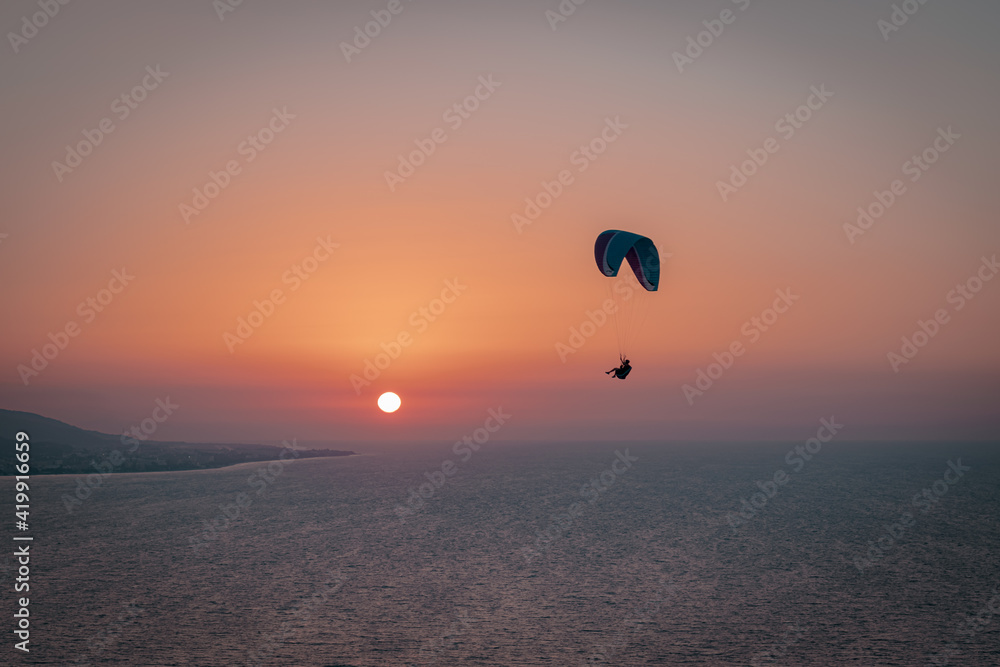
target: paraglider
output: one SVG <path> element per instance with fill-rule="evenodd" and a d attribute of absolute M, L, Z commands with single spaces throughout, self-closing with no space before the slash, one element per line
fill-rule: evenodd
<path fill-rule="evenodd" d="M 601 233 L 595 241 L 595 259 L 599 270 L 607 278 L 617 277 L 623 261 L 627 260 L 636 281 L 606 281 L 610 299 L 615 303 L 611 317 L 615 320 L 621 366 L 605 373 L 624 380 L 631 371 L 632 367 L 627 357 L 636 332 L 641 328 L 647 314 L 649 294 L 658 290 L 660 271 L 659 253 L 653 241 L 647 237 L 621 230 L 608 230 Z"/>
<path fill-rule="evenodd" d="M 606 372 L 606 374 L 613 374 L 619 379 L 625 379 L 631 370 L 631 366 L 628 359 L 622 359 L 622 362 L 620 366 Z"/>

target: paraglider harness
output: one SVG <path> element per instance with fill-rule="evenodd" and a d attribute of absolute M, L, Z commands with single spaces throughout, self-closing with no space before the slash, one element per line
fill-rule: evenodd
<path fill-rule="evenodd" d="M 605 373 L 609 375 L 613 373 L 616 378 L 624 380 L 632 370 L 632 367 L 627 359 L 625 359 L 623 355 L 620 355 L 621 366 Z"/>

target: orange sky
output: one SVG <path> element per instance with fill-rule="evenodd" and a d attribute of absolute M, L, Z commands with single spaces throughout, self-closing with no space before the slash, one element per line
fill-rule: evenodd
<path fill-rule="evenodd" d="M 482 424 L 488 408 L 500 406 L 514 415 L 500 439 L 804 439 L 820 417 L 834 414 L 848 425 L 844 438 L 989 437 L 994 433 L 1000 354 L 996 342 L 1000 281 L 990 282 L 959 310 L 947 295 L 1000 249 L 995 181 L 998 48 L 989 29 L 995 6 L 969 2 L 960 13 L 929 4 L 885 40 L 876 23 L 891 11 L 865 3 L 684 3 L 671 9 L 635 2 L 585 4 L 553 30 L 544 13 L 559 3 L 409 2 L 349 63 L 340 46 L 388 3 L 244 5 L 220 19 L 210 5 L 121 7 L 99 2 L 68 6 L 1 63 L 4 91 L 3 237 L 0 247 L 4 285 L 3 405 L 110 432 L 146 418 L 159 397 L 182 405 L 154 437 L 219 440 L 452 440 Z M 555 349 L 607 295 L 592 258 L 594 237 L 608 227 L 650 235 L 665 256 L 662 282 L 632 354 L 636 369 L 624 384 L 602 375 L 618 357 L 613 326 L 605 326 L 563 364 Z M 749 342 L 740 328 L 772 303 L 779 288 L 801 297 L 693 406 L 681 389 L 735 341 Z M 943 307 L 950 319 L 912 361 L 894 372 L 886 355 Z M 727 6 L 737 18 L 681 73 L 673 56 Z M 371 386 L 356 392 L 349 378 L 403 332 L 413 340 Z M 230 351 L 223 336 L 276 288 L 285 299 L 249 338 Z M 518 230 L 511 218 L 565 169 L 573 180 L 535 222 Z M 744 186 L 723 201 L 718 184 L 771 137 L 778 147 Z M 73 321 L 81 330 L 27 385 L 17 368 Z M 867 231 L 850 241 L 844 227 L 898 179 L 903 193 Z M 135 277 L 92 321 L 77 307 L 123 269 Z M 109 117 L 113 130 L 69 173 L 52 164 Z M 467 288 L 425 329 L 412 318 L 455 279 Z M 419 143 L 435 147 L 413 174 L 390 189 L 385 176 Z M 181 211 L 229 163 L 228 183 L 197 216 Z M 777 123 L 822 87 L 833 94 L 792 131 Z M 288 271 L 314 252 L 320 238 L 337 245 L 299 285 Z M 925 172 L 906 165 L 949 129 L 954 139 Z M 604 152 L 591 161 L 577 153 L 609 124 L 620 127 Z M 383 389 L 400 393 L 404 407 L 391 418 L 376 412 L 375 399 Z M 14 31 L 34 6 L 18 3 L 0 9 L 1 23 Z M 259 150 L 244 141 L 271 125 L 274 140 Z M 449 109 L 479 91 L 465 117 Z M 132 109 L 119 97 L 145 82 Z"/>

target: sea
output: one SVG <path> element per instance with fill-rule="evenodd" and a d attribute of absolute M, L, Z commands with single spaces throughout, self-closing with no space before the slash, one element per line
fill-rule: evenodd
<path fill-rule="evenodd" d="M 113 475 L 88 482 L 80 475 L 31 477 L 30 593 L 10 593 L 19 566 L 11 554 L 3 558 L 7 642 L 1 664 L 174 666 L 207 665 L 377 666 L 388 665 L 1000 665 L 1000 448 L 996 444 L 814 443 L 488 443 L 455 451 L 450 443 L 389 447 L 354 446 L 357 456 L 247 464 L 212 470 Z M 15 597 L 30 598 L 30 654 L 13 649 Z M 13 513 L 12 493 L 3 493 L 4 509 Z"/>

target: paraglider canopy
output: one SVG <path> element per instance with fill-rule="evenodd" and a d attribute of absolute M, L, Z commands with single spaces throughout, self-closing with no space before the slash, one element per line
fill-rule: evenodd
<path fill-rule="evenodd" d="M 606 278 L 616 278 L 623 263 L 626 259 L 635 277 L 634 282 L 628 274 L 622 279 L 605 281 L 609 298 L 614 304 L 611 316 L 616 328 L 619 352 L 623 361 L 629 353 L 633 340 L 645 321 L 648 311 L 648 297 L 658 289 L 660 276 L 659 254 L 653 241 L 647 237 L 621 230 L 606 230 L 596 238 L 594 249 L 597 267 Z"/>
<path fill-rule="evenodd" d="M 657 291 L 660 271 L 658 250 L 649 238 L 632 233 L 618 230 L 608 230 L 599 235 L 595 243 L 595 257 L 598 267 L 606 277 L 616 277 L 623 260 L 628 261 L 640 285 L 648 291 Z"/>

